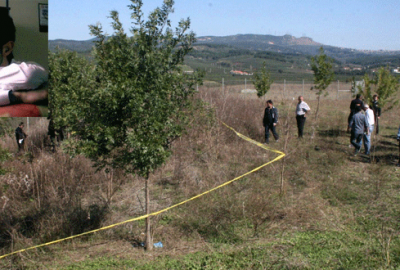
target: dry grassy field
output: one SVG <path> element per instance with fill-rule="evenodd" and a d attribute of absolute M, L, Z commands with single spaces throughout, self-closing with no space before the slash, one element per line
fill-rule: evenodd
<path fill-rule="evenodd" d="M 151 210 L 156 211 L 177 203 L 241 175 L 275 158 L 276 154 L 244 141 L 220 123 L 221 120 L 248 137 L 260 142 L 264 141 L 262 120 L 266 99 L 272 99 L 280 114 L 278 129 L 280 141 L 271 143 L 269 147 L 286 152 L 285 158 L 212 193 L 152 218 L 154 242 L 162 242 L 164 246 L 147 253 L 140 247 L 144 239 L 144 221 L 133 222 L 108 230 L 0 259 L 0 268 L 5 269 L 398 269 L 400 264 L 400 170 L 397 166 L 399 150 L 396 136 L 399 123 L 399 107 L 382 113 L 379 135 L 372 136 L 373 151 L 371 157 L 362 155 L 354 156 L 346 129 L 351 98 L 348 92 L 337 98 L 337 89 L 333 85 L 328 97 L 322 97 L 319 121 L 314 120 L 316 97 L 309 88 L 302 93 L 302 86 L 286 85 L 284 94 L 282 86 L 274 85 L 265 99 L 258 99 L 255 94 L 240 94 L 241 87 L 220 89 L 200 88 L 197 96 L 207 104 L 195 112 L 186 134 L 172 144 L 173 157 L 152 175 Z M 12 133 L 1 137 L 0 145 L 5 157 L 1 164 L 3 173 L 0 177 L 0 255 L 6 253 L 126 220 L 144 214 L 144 181 L 138 177 L 125 175 L 120 171 L 95 171 L 90 160 L 80 156 L 72 157 L 58 149 L 54 154 L 48 145 L 46 119 L 42 119 L 31 129 L 25 154 L 16 156 L 17 147 Z M 306 122 L 304 139 L 297 138 L 295 115 L 296 97 L 303 94 L 312 111 Z"/>
<path fill-rule="evenodd" d="M 277 100 L 288 100 L 292 99 L 297 100 L 298 95 L 302 95 L 307 100 L 316 100 L 315 90 L 312 90 L 314 85 L 309 82 L 304 83 L 304 84 L 300 82 L 294 83 L 289 82 L 285 84 L 279 83 L 273 83 L 267 95 L 268 99 Z M 333 82 L 327 89 L 327 96 L 322 97 L 325 99 L 332 100 L 349 100 L 353 97 L 350 91 L 351 87 L 351 83 Z M 228 91 L 232 93 L 239 93 L 245 89 L 255 89 L 253 85 L 249 83 L 249 84 L 229 86 L 222 87 L 222 85 L 217 86 L 209 86 L 208 89 L 213 89 L 222 91 L 224 90 Z M 256 98 L 256 95 L 246 94 L 252 96 Z"/>

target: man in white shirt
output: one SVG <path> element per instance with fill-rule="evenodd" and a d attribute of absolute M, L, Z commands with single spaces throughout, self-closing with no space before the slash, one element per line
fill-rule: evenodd
<path fill-rule="evenodd" d="M 310 108 L 306 102 L 304 102 L 303 97 L 304 96 L 299 96 L 298 99 L 298 103 L 296 107 L 296 118 L 298 130 L 298 137 L 301 138 L 303 137 L 303 131 L 306 119 L 306 115 L 310 110 Z"/>
<path fill-rule="evenodd" d="M 24 91 L 27 90 L 34 90 L 45 84 L 48 79 L 48 74 L 46 70 L 38 64 L 34 63 L 17 62 L 13 61 L 13 51 L 15 44 L 15 26 L 11 17 L 7 14 L 2 13 L 0 16 L 0 95 L 0 106 L 18 103 L 33 103 L 47 98 L 48 90 L 44 89 L 37 91 Z"/>
<path fill-rule="evenodd" d="M 370 153 L 371 143 L 371 135 L 374 129 L 375 121 L 374 117 L 375 119 L 374 111 L 370 109 L 368 104 L 364 104 L 365 118 L 368 128 L 369 133 L 364 133 L 363 138 L 365 153 L 367 155 L 371 154 Z"/>

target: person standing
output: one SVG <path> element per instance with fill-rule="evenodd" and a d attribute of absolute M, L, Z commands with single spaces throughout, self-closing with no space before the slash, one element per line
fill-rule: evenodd
<path fill-rule="evenodd" d="M 350 124 L 350 121 L 352 117 L 355 113 L 356 106 L 357 108 L 358 106 L 360 110 L 363 109 L 364 105 L 362 100 L 360 99 L 362 98 L 361 94 L 357 94 L 355 99 L 351 101 L 350 108 L 350 113 L 348 117 L 348 127 L 347 132 L 351 131 L 350 130 L 349 128 Z"/>
<path fill-rule="evenodd" d="M 370 109 L 368 104 L 364 104 L 365 118 L 368 128 L 368 133 L 364 133 L 363 138 L 365 153 L 367 155 L 371 154 L 370 153 L 371 143 L 371 137 L 374 127 L 375 123 L 374 114 L 373 110 Z"/>
<path fill-rule="evenodd" d="M 354 156 L 358 154 L 360 150 L 362 145 L 361 141 L 364 133 L 365 131 L 369 136 L 369 133 L 366 119 L 365 115 L 361 113 L 362 110 L 360 106 L 355 107 L 355 113 L 352 117 L 349 124 L 349 128 L 351 129 L 351 136 L 350 141 L 351 143 L 355 148 Z"/>
<path fill-rule="evenodd" d="M 303 131 L 306 119 L 306 116 L 307 114 L 310 110 L 310 108 L 306 102 L 304 102 L 303 96 L 299 96 L 298 99 L 298 103 L 296 107 L 296 118 L 298 130 L 298 137 L 301 138 L 303 137 Z"/>
<path fill-rule="evenodd" d="M 18 147 L 18 152 L 21 152 L 19 151 L 24 150 L 24 145 L 25 139 L 27 136 L 23 129 L 24 127 L 24 123 L 22 122 L 20 122 L 19 126 L 16 128 L 15 133 L 17 143 Z"/>
<path fill-rule="evenodd" d="M 276 126 L 278 122 L 278 112 L 277 108 L 274 107 L 273 104 L 272 100 L 269 100 L 265 103 L 267 103 L 267 107 L 265 109 L 263 120 L 263 125 L 265 128 L 265 143 L 269 144 L 269 131 L 270 129 L 276 141 L 278 141 L 279 137 L 278 133 L 276 131 Z"/>
<path fill-rule="evenodd" d="M 381 113 L 381 108 L 379 106 L 378 99 L 379 101 L 379 96 L 375 94 L 373 97 L 372 108 L 374 113 L 376 129 L 376 134 L 379 134 L 379 121 Z"/>

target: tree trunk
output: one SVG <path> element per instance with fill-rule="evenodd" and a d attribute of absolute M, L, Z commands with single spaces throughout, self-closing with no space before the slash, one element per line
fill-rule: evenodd
<path fill-rule="evenodd" d="M 318 116 L 320 103 L 320 96 L 322 95 L 318 94 L 317 100 L 318 102 L 317 103 L 317 107 L 315 117 L 316 122 L 318 120 Z"/>
<path fill-rule="evenodd" d="M 321 94 L 318 94 L 317 101 L 318 101 L 317 104 L 317 108 L 316 110 L 314 122 L 315 122 L 312 126 L 312 130 L 311 139 L 314 139 L 315 133 L 315 131 L 318 127 L 318 117 L 320 104 L 320 100 Z"/>
<path fill-rule="evenodd" d="M 286 120 L 284 125 L 285 129 L 285 136 L 283 153 L 287 154 L 287 148 L 288 142 L 290 135 L 289 113 L 290 109 L 290 103 L 287 109 L 287 113 Z M 286 160 L 286 155 L 285 155 L 282 160 L 281 174 L 280 191 L 280 196 L 283 196 L 285 192 L 284 187 L 284 171 Z"/>
<path fill-rule="evenodd" d="M 146 233 L 145 248 L 147 251 L 151 251 L 153 247 L 152 239 L 151 234 L 150 217 L 147 217 L 146 220 Z M 150 186 L 149 184 L 150 180 L 149 175 L 148 173 L 145 182 L 145 203 L 146 215 L 150 214 L 150 206 L 149 187 Z"/>

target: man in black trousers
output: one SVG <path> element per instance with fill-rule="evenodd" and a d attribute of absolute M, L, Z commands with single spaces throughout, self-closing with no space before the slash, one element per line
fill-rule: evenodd
<path fill-rule="evenodd" d="M 269 142 L 269 130 L 271 130 L 274 137 L 277 142 L 279 138 L 279 136 L 276 131 L 276 126 L 278 122 L 278 112 L 277 108 L 274 107 L 273 104 L 272 100 L 269 100 L 265 103 L 267 103 L 267 107 L 265 109 L 263 121 L 263 125 L 265 128 L 265 143 L 268 144 Z"/>
<path fill-rule="evenodd" d="M 24 150 L 24 145 L 25 139 L 27 136 L 23 129 L 24 127 L 24 123 L 22 122 L 21 121 L 18 127 L 17 127 L 15 131 L 16 139 L 18 147 L 18 152 L 21 152 L 19 151 Z"/>
<path fill-rule="evenodd" d="M 306 120 L 306 115 L 310 110 L 310 108 L 306 102 L 304 102 L 303 96 L 299 96 L 298 99 L 298 103 L 296 107 L 296 119 L 298 130 L 298 138 L 302 138 L 303 137 L 303 133 L 304 127 Z"/>

